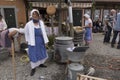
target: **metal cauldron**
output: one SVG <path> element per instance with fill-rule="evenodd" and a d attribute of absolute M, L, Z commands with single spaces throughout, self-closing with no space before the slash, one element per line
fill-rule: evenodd
<path fill-rule="evenodd" d="M 78 63 L 72 63 L 68 65 L 68 79 L 66 80 L 78 80 L 76 79 L 77 77 L 77 73 L 84 73 L 84 66 Z"/>
<path fill-rule="evenodd" d="M 71 37 L 56 37 L 55 40 L 54 46 L 55 50 L 55 54 L 54 57 L 57 62 L 64 62 L 62 63 L 67 62 L 67 58 L 68 59 L 66 52 L 67 53 L 66 49 L 69 47 L 73 47 L 74 46 L 73 42 L 73 38 Z"/>
<path fill-rule="evenodd" d="M 86 46 L 82 46 L 84 47 L 81 46 L 79 47 L 77 47 L 72 50 L 74 51 L 68 51 L 67 49 L 67 52 L 68 60 L 74 62 L 81 62 L 81 61 L 84 57 L 86 50 L 90 47 Z"/>

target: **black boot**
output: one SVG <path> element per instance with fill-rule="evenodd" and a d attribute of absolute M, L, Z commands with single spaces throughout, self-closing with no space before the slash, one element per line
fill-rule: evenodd
<path fill-rule="evenodd" d="M 33 76 L 35 74 L 36 70 L 35 68 L 31 70 L 30 76 Z"/>
<path fill-rule="evenodd" d="M 111 44 L 112 49 L 114 46 L 114 44 Z"/>
<path fill-rule="evenodd" d="M 47 66 L 43 64 L 40 64 L 39 67 L 43 67 L 46 68 Z"/>
<path fill-rule="evenodd" d="M 118 44 L 117 49 L 120 49 L 120 44 Z"/>

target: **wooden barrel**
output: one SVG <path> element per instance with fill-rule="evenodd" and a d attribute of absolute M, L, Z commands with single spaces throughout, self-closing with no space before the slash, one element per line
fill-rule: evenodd
<path fill-rule="evenodd" d="M 84 31 L 80 31 L 82 32 L 75 32 L 74 35 L 74 40 L 73 41 L 75 45 L 79 45 L 82 46 L 83 44 L 83 39 L 84 41 L 83 37 Z"/>

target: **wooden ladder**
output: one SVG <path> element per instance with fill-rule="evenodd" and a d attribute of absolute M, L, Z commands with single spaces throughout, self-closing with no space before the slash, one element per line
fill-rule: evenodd
<path fill-rule="evenodd" d="M 78 73 L 77 76 L 77 80 L 108 80 L 106 79 L 105 79 L 94 77 L 86 75 L 83 75 Z"/>

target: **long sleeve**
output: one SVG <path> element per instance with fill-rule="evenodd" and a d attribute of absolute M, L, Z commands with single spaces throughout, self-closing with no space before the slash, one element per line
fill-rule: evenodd
<path fill-rule="evenodd" d="M 32 26 L 34 26 L 32 21 L 30 21 L 26 24 L 25 29 L 25 38 L 29 45 L 34 46 L 35 46 L 35 38 L 34 27 Z"/>
<path fill-rule="evenodd" d="M 119 31 L 120 31 L 120 13 L 118 13 L 117 16 L 117 20 L 115 26 L 113 28 L 114 30 Z"/>
<path fill-rule="evenodd" d="M 7 29 L 7 25 L 4 19 L 2 19 L 4 25 L 3 30 Z"/>
<path fill-rule="evenodd" d="M 25 39 L 28 43 L 29 38 L 29 34 L 28 25 L 27 23 L 25 26 Z"/>

